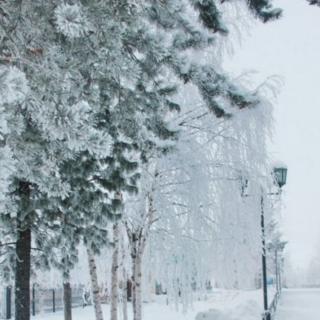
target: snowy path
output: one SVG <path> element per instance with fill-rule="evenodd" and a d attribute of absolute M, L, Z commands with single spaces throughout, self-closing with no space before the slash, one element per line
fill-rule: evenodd
<path fill-rule="evenodd" d="M 275 319 L 278 320 L 320 320 L 320 289 L 289 289 L 283 291 L 282 295 L 278 309 Z"/>
<path fill-rule="evenodd" d="M 255 320 L 260 319 L 262 307 L 261 290 L 245 291 L 223 290 L 215 290 L 215 292 L 210 295 L 206 301 L 199 301 L 195 302 L 193 307 L 185 314 L 176 311 L 174 307 L 166 305 L 166 297 L 162 296 L 158 297 L 156 302 L 144 304 L 143 308 L 144 320 L 195 320 L 196 314 L 211 309 L 223 310 L 225 312 L 233 319 L 237 319 Z M 85 308 L 79 308 L 73 309 L 73 320 L 94 320 L 94 315 L 93 308 L 89 306 Z M 34 320 L 63 320 L 63 312 L 58 312 L 54 314 L 48 314 L 38 315 L 30 319 Z M 103 305 L 105 320 L 109 320 L 109 305 Z M 130 304 L 129 307 L 129 319 L 132 319 L 132 312 Z M 122 314 L 119 314 L 119 319 L 122 319 Z M 302 320 L 310 320 L 308 319 L 299 319 Z"/>

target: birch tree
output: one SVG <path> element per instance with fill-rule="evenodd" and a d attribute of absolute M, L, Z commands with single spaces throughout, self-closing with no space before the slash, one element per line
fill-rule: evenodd
<path fill-rule="evenodd" d="M 127 215 L 125 223 L 130 247 L 130 252 L 132 268 L 132 301 L 134 317 L 134 320 L 140 320 L 142 317 L 142 260 L 152 224 L 156 221 L 155 215 L 154 200 L 153 201 L 154 193 L 154 188 L 152 185 L 156 182 L 152 181 L 151 189 L 148 189 L 150 184 L 144 185 L 143 190 L 140 191 L 140 196 L 139 203 L 137 207 L 138 209 L 135 214 L 130 220 Z M 152 180 L 156 179 L 156 172 L 153 172 Z"/>
<path fill-rule="evenodd" d="M 121 262 L 121 284 L 122 282 L 121 288 L 122 306 L 123 320 L 128 320 L 128 292 L 127 294 L 128 288 L 128 282 L 127 261 L 127 251 L 125 247 L 125 239 L 124 234 L 125 236 L 124 226 L 122 226 L 122 230 L 120 234 L 120 242 Z"/>
<path fill-rule="evenodd" d="M 91 289 L 92 294 L 95 316 L 96 320 L 103 320 L 103 314 L 101 305 L 101 301 L 99 287 L 97 273 L 97 269 L 95 261 L 94 254 L 90 248 L 87 248 L 88 261 L 89 265 L 91 283 L 92 291 Z"/>
<path fill-rule="evenodd" d="M 119 236 L 120 231 L 118 222 L 113 227 L 113 247 L 112 262 L 111 271 L 112 275 L 111 280 L 111 302 L 110 306 L 111 314 L 111 320 L 117 320 L 118 318 L 118 310 L 119 288 L 119 248 L 120 234 Z"/>

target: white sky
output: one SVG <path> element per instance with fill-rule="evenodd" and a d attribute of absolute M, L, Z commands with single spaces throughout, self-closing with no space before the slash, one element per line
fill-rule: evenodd
<path fill-rule="evenodd" d="M 260 23 L 254 26 L 248 35 L 244 37 L 240 48 L 236 48 L 235 53 L 226 63 L 226 68 L 234 73 L 240 73 L 247 70 L 258 70 L 260 80 L 271 75 L 279 75 L 284 78 L 285 84 L 279 96 L 278 102 L 275 106 L 275 128 L 274 145 L 272 149 L 275 158 L 284 161 L 288 166 L 288 184 L 284 188 L 284 195 L 285 207 L 282 213 L 282 225 L 285 236 L 289 243 L 288 248 L 293 264 L 298 267 L 307 267 L 312 256 L 316 254 L 315 250 L 320 239 L 320 190 L 318 186 L 320 182 L 320 23 L 320 8 L 311 6 L 304 0 L 277 0 L 276 5 L 284 9 L 284 15 L 282 19 L 265 25 Z"/>

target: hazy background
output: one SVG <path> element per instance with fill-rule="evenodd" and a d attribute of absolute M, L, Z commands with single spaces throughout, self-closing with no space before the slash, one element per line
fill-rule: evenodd
<path fill-rule="evenodd" d="M 319 186 L 320 180 L 320 37 L 320 8 L 308 5 L 307 0 L 277 0 L 274 4 L 284 9 L 284 15 L 281 20 L 267 24 L 256 23 L 250 30 L 250 34 L 243 37 L 241 46 L 235 46 L 235 55 L 225 60 L 225 68 L 233 72 L 240 73 L 247 70 L 256 70 L 260 73 L 254 77 L 257 81 L 272 75 L 279 75 L 283 77 L 284 85 L 275 104 L 275 132 L 273 144 L 271 148 L 274 158 L 284 161 L 288 167 L 288 180 L 284 190 L 283 200 L 285 207 L 282 213 L 281 222 L 286 239 L 289 241 L 288 248 L 293 265 L 299 268 L 306 268 L 319 247 L 320 237 L 320 212 L 319 208 L 320 194 Z"/>

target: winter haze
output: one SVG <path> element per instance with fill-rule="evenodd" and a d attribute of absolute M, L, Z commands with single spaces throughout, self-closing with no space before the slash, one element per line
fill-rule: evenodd
<path fill-rule="evenodd" d="M 256 70 L 258 74 L 257 81 L 263 81 L 266 77 L 276 75 L 283 77 L 284 83 L 275 106 L 275 132 L 273 144 L 271 148 L 275 159 L 280 159 L 288 165 L 288 182 L 284 189 L 284 199 L 285 206 L 282 212 L 282 224 L 285 235 L 288 241 L 288 250 L 293 263 L 297 267 L 307 267 L 311 259 L 316 253 L 318 247 L 320 219 L 319 207 L 320 155 L 319 145 L 320 131 L 319 121 L 320 111 L 319 81 L 320 73 L 319 55 L 320 45 L 320 12 L 309 6 L 306 6 L 304 0 L 279 0 L 275 4 L 284 9 L 283 19 L 267 25 L 255 24 L 248 34 L 243 36 L 241 46 L 235 50 L 235 54 L 227 61 L 226 68 L 239 73 Z"/>
<path fill-rule="evenodd" d="M 259 320 L 318 320 L 320 295 L 320 246 L 318 200 L 320 174 L 319 127 L 319 105 L 320 0 L 56 0 L 0 1 L 0 319 L 31 320 Z"/>

